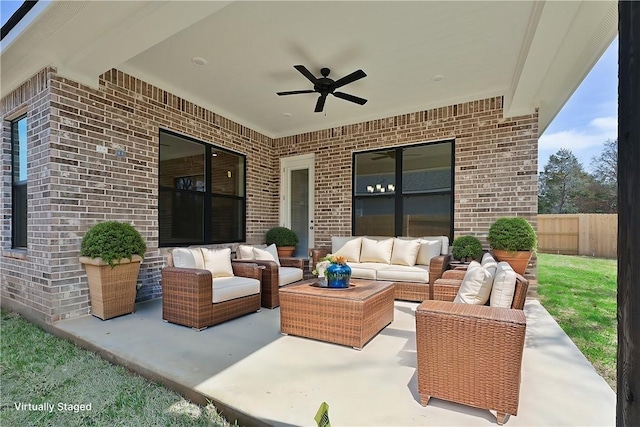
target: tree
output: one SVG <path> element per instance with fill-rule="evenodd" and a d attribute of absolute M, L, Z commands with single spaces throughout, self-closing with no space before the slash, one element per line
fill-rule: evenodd
<path fill-rule="evenodd" d="M 538 213 L 574 213 L 579 211 L 576 202 L 579 197 L 584 196 L 585 185 L 588 179 L 582 165 L 571 151 L 563 148 L 556 153 L 550 156 L 549 160 L 539 178 L 538 197 L 539 201 L 538 208 Z"/>
<path fill-rule="evenodd" d="M 605 213 L 617 213 L 617 174 L 618 152 L 618 141 L 617 140 L 607 140 L 604 144 L 603 152 L 598 156 L 592 159 L 591 166 L 593 170 L 592 177 L 594 182 L 588 190 L 592 194 L 594 209 L 586 212 Z"/>

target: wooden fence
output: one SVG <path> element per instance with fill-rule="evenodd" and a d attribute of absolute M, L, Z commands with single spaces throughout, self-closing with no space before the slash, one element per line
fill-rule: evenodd
<path fill-rule="evenodd" d="M 558 215 L 540 214 L 537 221 L 538 251 L 542 253 L 547 253 L 590 256 L 602 258 L 617 258 L 617 225 L 618 221 L 617 214 L 562 214 Z"/>

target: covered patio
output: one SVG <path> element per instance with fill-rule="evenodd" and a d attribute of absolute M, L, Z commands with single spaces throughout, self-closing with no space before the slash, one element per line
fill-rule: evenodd
<path fill-rule="evenodd" d="M 417 388 L 415 338 L 415 303 L 396 301 L 393 322 L 379 333 L 360 351 L 348 347 L 297 337 L 280 335 L 279 309 L 265 309 L 199 332 L 161 321 L 161 300 L 139 303 L 134 314 L 105 321 L 89 316 L 57 322 L 52 327 L 52 332 L 100 353 L 104 357 L 175 389 L 196 402 L 212 401 L 231 423 L 237 419 L 240 425 L 315 426 L 313 417 L 323 401 L 328 403 L 331 423 L 337 426 L 496 426 L 495 413 L 433 398 L 427 407 L 421 407 Z M 537 300 L 529 298 L 525 305 L 527 324 L 518 415 L 507 418 L 506 426 L 610 426 L 615 424 L 616 395 Z"/>

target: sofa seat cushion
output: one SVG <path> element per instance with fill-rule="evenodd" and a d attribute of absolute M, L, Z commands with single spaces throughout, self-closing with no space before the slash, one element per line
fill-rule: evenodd
<path fill-rule="evenodd" d="M 352 270 L 351 278 L 376 280 L 376 269 L 387 264 L 373 263 L 364 263 L 346 262 Z"/>
<path fill-rule="evenodd" d="M 376 279 L 380 280 L 396 282 L 406 282 L 429 283 L 429 267 L 424 265 L 407 266 L 395 265 L 384 265 L 377 269 L 376 275 Z"/>
<path fill-rule="evenodd" d="M 303 270 L 299 268 L 291 267 L 279 267 L 279 286 L 282 286 L 302 280 L 303 276 Z"/>
<path fill-rule="evenodd" d="M 233 277 L 220 277 L 212 279 L 213 294 L 212 303 L 218 303 L 250 295 L 258 294 L 260 291 L 260 281 L 256 279 L 235 276 Z"/>

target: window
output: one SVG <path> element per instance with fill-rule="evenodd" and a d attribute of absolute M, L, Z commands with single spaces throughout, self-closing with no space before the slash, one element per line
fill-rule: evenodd
<path fill-rule="evenodd" d="M 453 216 L 453 141 L 388 149 L 354 154 L 353 217 L 353 235 L 408 236 L 412 237 L 443 235 L 451 237 Z"/>
<path fill-rule="evenodd" d="M 245 194 L 246 156 L 167 131 L 160 131 L 159 191 L 159 246 L 178 246 L 183 245 L 240 242 L 245 240 L 246 226 L 246 199 Z"/>
<path fill-rule="evenodd" d="M 11 123 L 11 150 L 12 156 L 11 160 L 12 176 L 12 248 L 27 249 L 27 122 L 26 115 L 16 120 Z"/>

